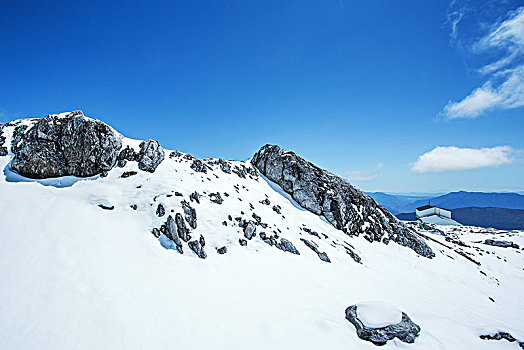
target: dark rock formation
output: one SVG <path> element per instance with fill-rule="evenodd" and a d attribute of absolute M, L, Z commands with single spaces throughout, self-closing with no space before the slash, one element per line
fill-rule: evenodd
<path fill-rule="evenodd" d="M 369 341 L 377 345 L 385 345 L 387 341 L 396 337 L 402 341 L 408 343 L 414 343 L 415 339 L 418 335 L 420 331 L 420 327 L 413 322 L 411 320 L 403 311 L 402 314 L 402 319 L 399 323 L 380 328 L 368 328 L 358 319 L 357 310 L 357 306 L 353 305 L 346 309 L 346 319 L 352 323 L 355 326 L 357 334 L 361 339 Z"/>
<path fill-rule="evenodd" d="M 263 200 L 258 202 L 265 205 L 270 205 L 271 203 L 269 199 L 267 198 L 266 198 Z"/>
<path fill-rule="evenodd" d="M 253 221 L 250 221 L 245 225 L 244 230 L 244 236 L 250 241 L 255 234 L 256 229 L 255 225 Z"/>
<path fill-rule="evenodd" d="M 157 141 L 153 140 L 148 140 L 140 143 L 140 151 L 138 157 L 138 166 L 140 170 L 145 171 L 152 173 L 154 172 L 160 163 L 164 160 L 165 156 L 164 151 L 161 145 Z"/>
<path fill-rule="evenodd" d="M 112 128 L 100 121 L 86 118 L 81 111 L 75 111 L 64 116 L 48 115 L 39 120 L 24 133 L 20 128 L 13 137 L 12 150 L 14 157 L 10 166 L 21 175 L 32 178 L 48 178 L 71 175 L 82 177 L 93 176 L 112 169 L 116 163 L 118 152 L 122 146 L 121 137 Z"/>
<path fill-rule="evenodd" d="M 207 167 L 205 163 L 198 159 L 195 159 L 190 166 L 194 171 L 203 173 L 207 173 Z"/>
<path fill-rule="evenodd" d="M 239 244 L 242 246 L 247 246 L 247 241 L 244 239 L 239 239 Z"/>
<path fill-rule="evenodd" d="M 118 161 L 137 161 L 139 158 L 139 154 L 132 148 L 129 145 L 125 147 L 127 148 L 122 149 L 117 157 Z"/>
<path fill-rule="evenodd" d="M 225 161 L 225 160 L 220 158 L 218 161 L 220 168 L 224 173 L 231 174 L 231 167 L 229 163 L 230 162 Z"/>
<path fill-rule="evenodd" d="M 184 213 L 185 219 L 191 228 L 195 229 L 197 226 L 197 221 L 196 212 L 194 208 L 192 208 L 188 202 L 184 200 L 184 201 L 181 202 Z"/>
<path fill-rule="evenodd" d="M 115 207 L 114 206 L 110 206 L 102 204 L 98 204 L 98 208 L 99 207 L 105 210 L 114 210 Z"/>
<path fill-rule="evenodd" d="M 210 192 L 209 197 L 211 201 L 212 202 L 217 204 L 221 204 L 223 203 L 223 199 L 220 194 L 221 193 L 217 192 L 215 193 L 211 193 Z"/>
<path fill-rule="evenodd" d="M 136 175 L 138 173 L 135 171 L 127 171 L 123 173 L 122 172 L 121 178 L 128 178 L 128 177 Z"/>
<path fill-rule="evenodd" d="M 219 254 L 223 254 L 227 253 L 227 247 L 223 246 L 224 247 L 217 248 L 218 255 Z"/>
<path fill-rule="evenodd" d="M 304 244 L 315 252 L 321 260 L 329 263 L 331 262 L 329 258 L 325 252 L 321 252 L 318 250 L 318 246 L 314 243 L 302 238 L 299 239 L 304 242 Z"/>
<path fill-rule="evenodd" d="M 484 335 L 480 335 L 480 338 L 484 340 L 496 340 L 498 341 L 504 339 L 508 341 L 509 342 L 518 342 L 519 347 L 524 350 L 524 341 L 517 341 L 517 339 L 513 337 L 510 333 L 504 332 L 498 332 L 493 335 L 488 335 L 490 334 Z"/>
<path fill-rule="evenodd" d="M 490 239 L 486 239 L 484 242 L 484 244 L 500 247 L 507 248 L 512 248 L 519 249 L 519 245 L 518 245 L 515 243 L 509 241 L 497 240 Z"/>
<path fill-rule="evenodd" d="M 171 215 L 169 215 L 166 223 L 165 230 L 164 234 L 175 243 L 176 246 L 179 253 L 183 254 L 182 243 L 178 235 L 178 229 L 177 225 Z"/>
<path fill-rule="evenodd" d="M 280 205 L 274 205 L 272 208 L 272 210 L 276 212 L 277 214 L 281 214 L 281 209 Z"/>
<path fill-rule="evenodd" d="M 191 238 L 189 234 L 189 230 L 186 225 L 185 222 L 180 213 L 176 213 L 175 218 L 176 225 L 177 227 L 177 231 L 178 237 L 184 241 L 184 242 L 188 242 Z"/>
<path fill-rule="evenodd" d="M 189 247 L 199 258 L 204 259 L 208 256 L 207 255 L 203 247 L 199 241 L 195 240 L 191 241 L 189 241 L 188 244 Z"/>
<path fill-rule="evenodd" d="M 196 191 L 194 192 L 190 195 L 190 200 L 193 201 L 193 199 L 196 203 L 200 204 L 200 199 L 201 195 L 197 192 Z"/>
<path fill-rule="evenodd" d="M 6 139 L 3 135 L 2 129 L 3 131 L 3 125 L 0 125 L 0 156 L 5 156 L 8 154 L 8 150 L 4 145 Z"/>
<path fill-rule="evenodd" d="M 290 241 L 284 238 L 281 238 L 281 246 L 283 251 L 289 252 L 296 255 L 300 255 L 299 251 L 296 248 Z"/>
<path fill-rule="evenodd" d="M 158 204 L 156 211 L 156 215 L 159 217 L 161 217 L 165 215 L 165 209 L 162 204 Z"/>
<path fill-rule="evenodd" d="M 409 247 L 419 254 L 426 257 L 433 257 L 434 253 L 421 237 L 402 223 L 388 211 L 379 205 L 370 197 L 353 186 L 346 180 L 316 166 L 292 152 L 288 152 L 275 145 L 265 145 L 254 155 L 251 161 L 254 166 L 269 179 L 275 182 L 299 204 L 306 209 L 318 215 L 322 215 L 332 225 L 350 235 L 362 235 L 370 241 L 380 241 L 385 236 L 401 245 Z"/>

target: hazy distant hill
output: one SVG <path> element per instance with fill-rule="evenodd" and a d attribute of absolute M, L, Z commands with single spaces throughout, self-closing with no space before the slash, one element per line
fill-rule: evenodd
<path fill-rule="evenodd" d="M 516 193 L 496 193 L 474 192 L 459 191 L 446 194 L 431 199 L 431 204 L 448 209 L 472 207 L 486 207 L 515 209 L 524 209 L 524 195 Z M 414 212 L 415 208 L 424 205 L 428 203 L 428 199 L 417 196 L 412 196 L 392 195 L 379 192 L 367 193 L 372 197 L 380 204 L 395 214 L 402 213 L 409 213 Z"/>
<path fill-rule="evenodd" d="M 452 210 L 452 218 L 462 224 L 470 226 L 491 227 L 505 230 L 524 229 L 524 210 L 520 209 L 513 209 L 489 207 L 466 207 L 464 208 L 457 208 Z M 403 213 L 395 215 L 400 219 L 403 220 L 411 221 L 415 220 L 415 212 L 410 213 Z"/>

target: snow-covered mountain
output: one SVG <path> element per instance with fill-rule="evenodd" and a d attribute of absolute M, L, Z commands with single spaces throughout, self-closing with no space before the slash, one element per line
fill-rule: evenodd
<path fill-rule="evenodd" d="M 197 158 L 178 151 L 164 150 L 155 140 L 140 141 L 123 137 L 110 127 L 77 111 L 35 119 L 17 120 L 2 126 L 0 137 L 0 267 L 0 349 L 206 349 L 368 349 L 376 346 L 362 339 L 397 334 L 382 348 L 453 349 L 518 348 L 517 342 L 510 343 L 503 332 L 524 341 L 524 305 L 520 299 L 524 286 L 523 232 L 460 227 L 405 224 L 346 181 L 277 146 L 266 145 L 247 162 Z M 393 328 L 403 326 L 414 334 L 404 337 Z M 499 341 L 480 336 L 504 338 Z"/>

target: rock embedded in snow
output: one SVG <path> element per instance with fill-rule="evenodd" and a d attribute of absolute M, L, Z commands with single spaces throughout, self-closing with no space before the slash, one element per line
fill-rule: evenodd
<path fill-rule="evenodd" d="M 4 148 L 4 144 L 6 140 L 6 139 L 3 135 L 3 125 L 0 125 L 0 156 L 4 156 L 8 155 L 8 150 L 5 146 Z"/>
<path fill-rule="evenodd" d="M 188 244 L 189 247 L 199 258 L 204 259 L 208 256 L 207 255 L 202 245 L 199 241 L 195 240 L 191 241 L 189 241 Z"/>
<path fill-rule="evenodd" d="M 161 145 L 157 141 L 153 140 L 149 140 L 140 142 L 140 151 L 138 157 L 138 166 L 140 170 L 152 173 L 154 173 L 159 164 L 164 160 L 165 156 L 164 151 Z"/>
<path fill-rule="evenodd" d="M 127 171 L 123 173 L 122 172 L 121 178 L 127 178 L 131 176 L 137 175 L 137 172 L 135 171 Z"/>
<path fill-rule="evenodd" d="M 253 239 L 252 238 L 255 234 L 256 228 L 254 222 L 250 220 L 245 226 L 244 229 L 244 237 L 245 237 L 249 240 Z"/>
<path fill-rule="evenodd" d="M 189 229 L 188 229 L 182 216 L 180 213 L 176 213 L 175 217 L 175 221 L 177 228 L 177 236 L 185 242 L 187 242 L 192 238 L 189 234 Z"/>
<path fill-rule="evenodd" d="M 122 146 L 121 137 L 110 127 L 103 122 L 85 117 L 81 111 L 75 111 L 65 115 L 48 115 L 36 122 L 25 131 L 20 127 L 13 137 L 12 149 L 14 157 L 10 166 L 21 175 L 31 178 L 43 179 L 71 175 L 81 177 L 90 177 L 112 169 L 116 163 L 118 152 Z"/>
<path fill-rule="evenodd" d="M 227 253 L 227 247 L 223 246 L 224 247 L 217 248 L 217 253 L 222 255 L 223 254 Z"/>
<path fill-rule="evenodd" d="M 509 241 L 500 240 L 486 239 L 484 242 L 484 244 L 500 247 L 507 248 L 512 248 L 519 249 L 519 245 Z"/>
<path fill-rule="evenodd" d="M 319 251 L 317 246 L 315 243 L 302 238 L 299 239 L 302 241 L 303 241 L 303 243 L 317 254 L 320 259 L 321 260 L 329 263 L 331 262 L 329 258 L 325 252 L 321 252 Z"/>
<path fill-rule="evenodd" d="M 184 213 L 185 219 L 191 228 L 195 229 L 197 226 L 197 221 L 196 212 L 194 208 L 192 208 L 188 202 L 184 200 L 184 201 L 181 202 Z"/>
<path fill-rule="evenodd" d="M 182 243 L 179 237 L 178 236 L 178 230 L 177 225 L 175 221 L 172 217 L 170 214 L 167 219 L 166 225 L 165 228 L 165 236 L 174 242 L 179 253 L 183 254 Z"/>
<path fill-rule="evenodd" d="M 219 192 L 215 192 L 217 193 L 210 193 L 209 196 L 211 202 L 218 204 L 222 204 L 224 200 L 222 198 Z"/>
<path fill-rule="evenodd" d="M 156 215 L 159 217 L 161 217 L 165 215 L 165 209 L 162 204 L 158 204 L 156 211 Z"/>
<path fill-rule="evenodd" d="M 387 341 L 397 338 L 406 343 L 413 343 L 420 332 L 420 327 L 417 325 L 403 312 L 385 304 L 377 303 L 363 303 L 351 306 L 346 309 L 346 319 L 355 326 L 357 334 L 361 339 L 369 341 L 377 345 L 385 345 Z"/>
<path fill-rule="evenodd" d="M 288 152 L 275 145 L 265 145 L 250 159 L 253 165 L 270 180 L 275 182 L 299 204 L 306 209 L 318 215 L 322 215 L 332 225 L 350 235 L 362 235 L 370 241 L 380 241 L 385 236 L 401 245 L 411 248 L 417 253 L 426 257 L 433 257 L 434 253 L 421 237 L 402 223 L 388 211 L 380 206 L 370 197 L 353 186 L 346 180 L 316 166 L 292 152 Z"/>
<path fill-rule="evenodd" d="M 195 159 L 190 166 L 194 171 L 203 173 L 207 173 L 207 166 L 201 160 L 197 159 Z"/>
<path fill-rule="evenodd" d="M 198 204 L 200 204 L 200 199 L 201 195 L 197 192 L 196 191 L 194 192 L 190 195 L 190 200 L 193 201 L 193 200 Z"/>

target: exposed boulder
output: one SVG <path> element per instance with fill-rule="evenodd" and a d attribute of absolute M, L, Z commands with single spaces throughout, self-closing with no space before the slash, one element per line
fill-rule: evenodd
<path fill-rule="evenodd" d="M 302 242 L 303 240 L 303 243 L 317 254 L 320 259 L 321 260 L 329 263 L 331 262 L 329 258 L 325 252 L 320 252 L 317 245 L 315 243 L 305 239 L 301 238 L 300 239 Z"/>
<path fill-rule="evenodd" d="M 122 173 L 121 178 L 127 178 L 131 176 L 137 175 L 137 172 L 135 171 L 126 171 Z"/>
<path fill-rule="evenodd" d="M 219 254 L 223 254 L 227 253 L 227 248 L 226 246 L 222 246 L 224 247 L 217 248 L 217 253 Z"/>
<path fill-rule="evenodd" d="M 250 221 L 245 225 L 244 230 L 244 237 L 246 237 L 249 241 L 255 234 L 256 228 L 254 222 L 252 221 Z"/>
<path fill-rule="evenodd" d="M 158 204 L 156 211 L 156 215 L 159 217 L 161 217 L 165 215 L 165 209 L 162 204 Z"/>
<path fill-rule="evenodd" d="M 198 159 L 195 159 L 190 166 L 191 168 L 192 169 L 197 172 L 207 173 L 207 167 L 205 163 Z"/>
<path fill-rule="evenodd" d="M 8 154 L 8 150 L 4 145 L 6 139 L 3 135 L 2 129 L 3 131 L 3 125 L 0 125 L 0 156 L 5 156 Z"/>
<path fill-rule="evenodd" d="M 183 254 L 182 243 L 179 237 L 178 236 L 178 229 L 177 225 L 171 215 L 169 215 L 166 223 L 165 230 L 164 234 L 175 243 L 177 249 L 179 253 Z"/>
<path fill-rule="evenodd" d="M 190 200 L 193 201 L 193 200 L 198 204 L 200 204 L 200 199 L 201 195 L 197 192 L 196 191 L 194 192 L 190 195 Z"/>
<path fill-rule="evenodd" d="M 177 228 L 177 233 L 179 238 L 183 240 L 184 242 L 188 242 L 191 238 L 189 234 L 189 229 L 188 229 L 182 216 L 179 212 L 175 216 L 175 220 Z"/>
<path fill-rule="evenodd" d="M 103 122 L 85 117 L 81 111 L 75 111 L 65 115 L 48 115 L 39 120 L 26 130 L 18 129 L 13 138 L 12 149 L 14 157 L 10 166 L 21 175 L 32 178 L 48 178 L 71 175 L 82 177 L 94 176 L 110 170 L 114 167 L 120 149 L 122 145 L 121 136 Z"/>
<path fill-rule="evenodd" d="M 419 254 L 426 257 L 433 257 L 434 253 L 421 237 L 402 223 L 388 211 L 379 205 L 370 197 L 353 186 L 346 180 L 316 166 L 292 152 L 285 151 L 275 145 L 265 145 L 254 155 L 251 161 L 254 166 L 271 181 L 275 182 L 299 204 L 306 209 L 318 215 L 322 215 L 332 225 L 350 235 L 362 235 L 370 241 L 381 241 L 385 236 L 401 245 L 409 247 Z"/>
<path fill-rule="evenodd" d="M 195 229 L 197 227 L 197 223 L 196 212 L 194 208 L 192 208 L 188 202 L 184 200 L 184 201 L 181 202 L 184 213 L 185 219 L 191 228 Z"/>
<path fill-rule="evenodd" d="M 127 148 L 122 149 L 119 154 L 117 158 L 120 161 L 137 161 L 139 158 L 139 154 L 132 148 L 129 145 L 125 147 Z"/>
<path fill-rule="evenodd" d="M 219 192 L 215 192 L 217 193 L 210 193 L 209 196 L 211 202 L 218 204 L 222 204 L 223 202 L 224 201 Z"/>
<path fill-rule="evenodd" d="M 138 157 L 138 166 L 140 170 L 145 171 L 152 173 L 154 172 L 160 163 L 164 160 L 165 156 L 164 151 L 161 145 L 157 141 L 153 140 L 148 140 L 140 143 L 140 151 Z"/>
<path fill-rule="evenodd" d="M 402 314 L 401 322 L 398 323 L 379 328 L 369 328 L 358 318 L 357 311 L 357 306 L 353 305 L 346 309 L 346 319 L 355 326 L 357 334 L 361 339 L 369 341 L 377 345 L 385 345 L 387 341 L 397 338 L 406 343 L 414 343 L 414 342 L 420 331 L 420 327 L 413 322 L 403 311 Z"/>
<path fill-rule="evenodd" d="M 208 256 L 207 255 L 203 248 L 203 247 L 199 241 L 195 240 L 191 241 L 189 241 L 188 244 L 189 247 L 199 258 L 204 259 Z"/>
<path fill-rule="evenodd" d="M 519 245 L 518 245 L 515 243 L 508 241 L 500 240 L 486 239 L 484 242 L 484 244 L 500 247 L 507 248 L 512 248 L 519 249 Z"/>

